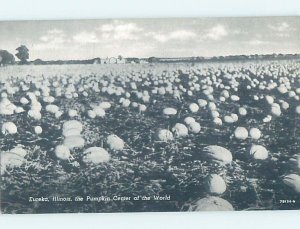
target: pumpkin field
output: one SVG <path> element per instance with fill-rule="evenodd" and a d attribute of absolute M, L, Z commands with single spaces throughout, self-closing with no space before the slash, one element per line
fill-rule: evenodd
<path fill-rule="evenodd" d="M 254 210 L 300 209 L 300 60 L 261 61 L 202 63 L 167 63 L 141 64 L 6 66 L 0 68 L 0 107 L 1 213 L 124 212 Z M 97 201 L 92 201 L 86 197 L 98 197 Z M 84 201 L 76 201 L 75 197 L 82 197 Z"/>

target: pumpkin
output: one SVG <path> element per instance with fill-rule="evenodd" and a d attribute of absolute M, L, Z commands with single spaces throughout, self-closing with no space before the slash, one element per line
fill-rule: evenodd
<path fill-rule="evenodd" d="M 42 128 L 39 126 L 35 126 L 34 130 L 37 135 L 38 135 L 42 133 Z"/>
<path fill-rule="evenodd" d="M 76 110 L 72 109 L 71 108 L 68 112 L 69 117 L 74 118 L 72 117 L 78 116 L 78 112 Z"/>
<path fill-rule="evenodd" d="M 25 156 L 27 155 L 27 151 L 21 147 L 19 146 L 18 146 L 8 151 L 10 152 L 3 152 L 0 154 L 1 160 L 1 173 L 5 173 L 7 167 L 15 168 L 20 166 L 26 162 Z"/>
<path fill-rule="evenodd" d="M 84 146 L 85 142 L 85 141 L 81 136 L 77 135 L 71 135 L 73 136 L 69 136 L 64 139 L 63 145 L 64 145 L 70 149 L 75 148 L 82 148 Z"/>
<path fill-rule="evenodd" d="M 96 106 L 98 107 L 94 107 L 93 111 L 95 112 L 98 117 L 104 117 L 106 113 L 104 109 L 102 107 Z"/>
<path fill-rule="evenodd" d="M 107 143 L 110 149 L 115 150 L 122 150 L 124 147 L 124 142 L 121 138 L 116 135 L 109 135 L 107 138 Z"/>
<path fill-rule="evenodd" d="M 281 115 L 281 109 L 279 104 L 275 103 L 273 103 L 271 107 L 271 111 L 272 115 L 277 116 L 277 117 Z"/>
<path fill-rule="evenodd" d="M 163 114 L 166 115 L 176 115 L 177 114 L 177 110 L 174 108 L 166 108 L 163 110 Z"/>
<path fill-rule="evenodd" d="M 195 103 L 191 103 L 189 106 L 189 110 L 193 113 L 195 113 L 199 110 L 199 106 Z"/>
<path fill-rule="evenodd" d="M 176 123 L 174 127 L 173 126 L 172 130 L 178 138 L 179 137 L 184 137 L 188 135 L 188 129 L 185 125 L 180 123 Z"/>
<path fill-rule="evenodd" d="M 300 176 L 296 174 L 290 174 L 286 176 L 283 179 L 284 184 L 285 184 L 294 190 L 295 192 L 300 193 Z"/>
<path fill-rule="evenodd" d="M 6 122 L 2 125 L 1 132 L 2 130 L 2 134 L 6 135 L 7 134 L 16 134 L 18 132 L 17 127 L 13 122 Z"/>
<path fill-rule="evenodd" d="M 227 164 L 232 162 L 232 154 L 230 151 L 223 147 L 216 145 L 212 145 L 205 147 L 203 150 L 207 158 L 208 158 L 220 164 Z"/>
<path fill-rule="evenodd" d="M 99 107 L 103 108 L 105 110 L 111 108 L 111 104 L 108 102 L 101 102 L 99 105 Z"/>
<path fill-rule="evenodd" d="M 188 125 L 192 124 L 190 123 L 196 122 L 194 118 L 192 117 L 187 117 L 184 119 L 184 123 Z"/>
<path fill-rule="evenodd" d="M 198 200 L 191 204 L 189 208 L 188 207 L 188 211 L 234 211 L 234 209 L 232 205 L 226 200 L 222 199 L 223 198 L 213 196 L 209 196 Z"/>
<path fill-rule="evenodd" d="M 28 114 L 28 116 L 36 120 L 40 120 L 42 117 L 42 116 L 39 110 L 36 110 L 32 109 L 30 110 L 29 110 L 27 114 Z"/>
<path fill-rule="evenodd" d="M 173 133 L 170 131 L 166 129 L 159 129 L 157 132 L 157 139 L 160 141 L 165 141 L 163 142 L 172 141 L 174 138 Z"/>
<path fill-rule="evenodd" d="M 71 154 L 70 155 L 70 151 L 68 147 L 64 145 L 58 145 L 57 147 L 56 145 L 55 152 L 56 157 L 62 160 L 66 160 L 70 158 Z"/>
<path fill-rule="evenodd" d="M 91 147 L 87 149 L 83 152 L 83 162 L 86 163 L 91 163 L 96 164 L 108 162 L 110 159 L 110 154 L 104 149 L 100 147 Z"/>
<path fill-rule="evenodd" d="M 96 115 L 95 111 L 91 110 L 88 110 L 87 114 L 89 118 L 93 118 L 92 119 L 96 117 Z"/>
<path fill-rule="evenodd" d="M 221 195 L 222 194 L 226 191 L 226 184 L 222 177 L 216 174 L 210 174 L 207 180 L 208 187 L 208 192 L 211 194 Z"/>
<path fill-rule="evenodd" d="M 248 132 L 246 128 L 242 127 L 237 127 L 234 132 L 234 134 L 235 138 L 241 140 L 245 140 L 248 136 Z"/>
<path fill-rule="evenodd" d="M 261 131 L 257 128 L 251 128 L 249 132 L 251 138 L 257 140 L 261 137 Z"/>
<path fill-rule="evenodd" d="M 188 125 L 188 130 L 193 133 L 199 133 L 201 129 L 201 127 L 200 123 L 196 122 L 193 122 Z"/>
<path fill-rule="evenodd" d="M 200 99 L 197 101 L 200 107 L 205 107 L 207 105 L 207 101 L 203 99 Z"/>
<path fill-rule="evenodd" d="M 259 145 L 255 145 L 253 144 L 250 149 L 250 154 L 254 159 L 259 160 L 264 160 L 268 158 L 268 150 L 263 146 Z"/>
<path fill-rule="evenodd" d="M 59 107 L 53 104 L 50 104 L 46 106 L 46 111 L 53 114 L 57 113 L 59 111 Z"/>
<path fill-rule="evenodd" d="M 240 107 L 239 110 L 238 110 L 240 115 L 242 116 L 246 116 L 247 115 L 247 111 L 244 107 Z"/>
<path fill-rule="evenodd" d="M 77 129 L 81 131 L 82 131 L 83 127 L 83 126 L 79 121 L 75 120 L 69 120 L 71 121 L 66 121 L 63 125 L 63 130 L 72 129 Z"/>
<path fill-rule="evenodd" d="M 289 161 L 291 165 L 292 169 L 293 169 L 300 172 L 300 153 L 298 154 L 293 156 Z"/>

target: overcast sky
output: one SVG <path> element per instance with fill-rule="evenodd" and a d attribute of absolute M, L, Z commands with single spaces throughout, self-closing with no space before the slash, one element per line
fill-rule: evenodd
<path fill-rule="evenodd" d="M 38 58 L 46 60 L 69 59 L 84 59 L 98 57 L 102 58 L 120 55 L 127 57 L 148 57 L 152 56 L 163 57 L 210 56 L 245 54 L 290 53 L 300 53 L 300 17 L 253 17 L 251 18 L 223 18 L 159 19 L 93 20 L 47 21 L 32 21 L 0 22 L 0 49 L 5 49 L 15 54 L 15 50 L 19 45 L 24 44 L 29 48 L 31 61 Z"/>

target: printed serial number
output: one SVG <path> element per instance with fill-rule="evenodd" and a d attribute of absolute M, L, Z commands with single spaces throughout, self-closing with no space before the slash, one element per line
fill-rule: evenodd
<path fill-rule="evenodd" d="M 296 203 L 296 201 L 294 200 L 280 200 L 280 203 L 285 204 Z"/>

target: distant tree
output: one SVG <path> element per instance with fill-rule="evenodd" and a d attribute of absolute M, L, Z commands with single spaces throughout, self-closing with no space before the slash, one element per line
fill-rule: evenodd
<path fill-rule="evenodd" d="M 42 65 L 46 63 L 41 59 L 37 59 L 33 61 L 33 64 L 36 65 Z"/>
<path fill-rule="evenodd" d="M 158 62 L 158 58 L 154 57 L 149 57 L 148 60 L 149 63 L 154 63 Z"/>
<path fill-rule="evenodd" d="M 28 59 L 29 59 L 29 49 L 24 45 L 22 45 L 16 49 L 19 52 L 16 55 L 17 58 L 20 59 L 20 64 L 26 64 Z"/>
<path fill-rule="evenodd" d="M 99 58 L 95 58 L 91 60 L 92 62 L 92 64 L 100 64 L 101 63 L 101 59 Z"/>
<path fill-rule="evenodd" d="M 13 55 L 6 50 L 0 50 L 0 65 L 4 65 L 13 64 L 15 63 L 15 59 Z"/>

